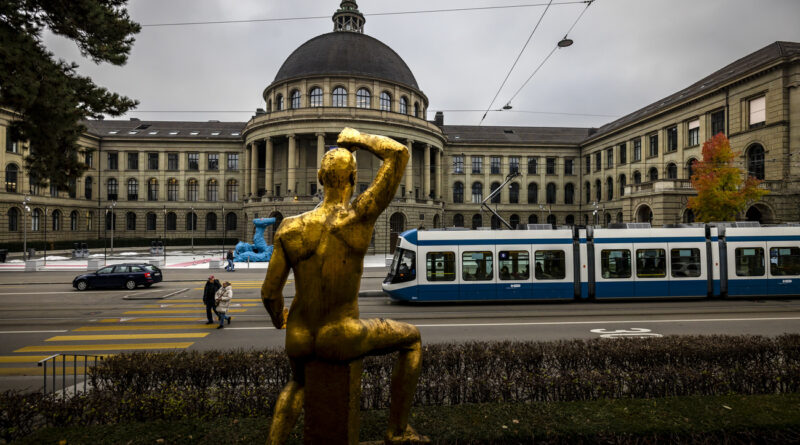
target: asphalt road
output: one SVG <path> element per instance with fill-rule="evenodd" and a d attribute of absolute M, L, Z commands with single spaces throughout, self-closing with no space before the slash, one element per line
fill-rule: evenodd
<path fill-rule="evenodd" d="M 216 277 L 233 282 L 234 294 L 231 325 L 219 330 L 213 325 L 205 325 L 205 312 L 202 302 L 202 288 L 209 272 L 201 270 L 165 271 L 166 281 L 149 289 L 76 291 L 70 285 L 74 272 L 2 273 L 0 277 L 0 389 L 15 388 L 39 389 L 42 385 L 42 370 L 35 365 L 37 361 L 56 353 L 111 354 L 138 349 L 159 350 L 195 350 L 282 347 L 285 333 L 273 328 L 260 301 L 260 289 L 264 270 L 239 270 L 234 273 L 218 272 Z M 359 300 L 362 318 L 386 317 L 413 323 L 420 328 L 424 343 L 459 342 L 477 340 L 546 340 L 627 336 L 646 337 L 668 335 L 755 334 L 772 336 L 800 332 L 800 299 L 692 300 L 580 303 L 429 304 L 421 305 L 391 304 L 385 296 L 364 296 Z M 377 295 L 385 270 L 366 270 L 361 286 L 364 295 Z M 284 295 L 293 295 L 294 286 L 291 276 Z"/>

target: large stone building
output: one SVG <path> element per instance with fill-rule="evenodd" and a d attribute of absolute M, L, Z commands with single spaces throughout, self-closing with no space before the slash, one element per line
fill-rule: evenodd
<path fill-rule="evenodd" d="M 23 238 L 58 241 L 81 241 L 106 237 L 113 226 L 116 238 L 153 239 L 251 237 L 253 217 L 288 217 L 314 208 L 322 191 L 315 175 L 321 158 L 344 126 L 391 137 L 407 145 L 412 155 L 396 198 L 377 223 L 372 248 L 375 253 L 388 252 L 396 234 L 411 227 L 500 226 L 500 222 L 479 205 L 512 172 L 519 173 L 490 203 L 511 224 L 546 222 L 558 224 L 605 224 L 612 221 L 649 221 L 656 225 L 693 220 L 685 205 L 693 192 L 689 181 L 691 162 L 702 157 L 702 142 L 720 131 L 729 136 L 742 168 L 763 181 L 771 193 L 748 209 L 742 218 L 769 222 L 800 221 L 800 165 L 795 158 L 800 152 L 800 43 L 776 42 L 725 67 L 681 91 L 597 129 L 546 127 L 448 126 L 439 112 L 433 122 L 427 120 L 428 99 L 403 59 L 385 44 L 363 33 L 365 19 L 353 1 L 344 0 L 333 17 L 335 31 L 312 38 L 291 53 L 263 93 L 267 109 L 259 109 L 248 122 L 186 122 L 123 120 L 88 121 L 80 144 L 87 148 L 88 171 L 68 192 L 32 187 L 22 165 L 28 144 L 9 137 L 6 128 L 15 115 L 0 109 L 0 160 L 5 176 L 5 188 L 0 191 L 0 240 L 7 244 Z M 366 189 L 378 168 L 378 160 L 367 153 L 356 152 L 359 169 L 357 193 Z M 22 202 L 26 195 L 31 198 L 26 210 Z"/>

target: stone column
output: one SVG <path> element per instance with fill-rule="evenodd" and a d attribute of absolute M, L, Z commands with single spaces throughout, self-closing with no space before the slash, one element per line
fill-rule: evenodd
<path fill-rule="evenodd" d="M 430 169 L 431 165 L 430 163 L 431 147 L 429 144 L 425 144 L 424 147 L 423 170 L 423 191 L 424 199 L 429 200 L 432 198 L 430 196 L 431 192 L 431 180 Z"/>
<path fill-rule="evenodd" d="M 409 153 L 409 159 L 406 167 L 405 174 L 405 178 L 406 196 L 403 197 L 410 200 L 414 198 L 413 173 L 413 148 L 414 140 L 407 140 L 407 146 Z"/>
<path fill-rule="evenodd" d="M 257 196 L 258 190 L 257 183 L 258 185 L 258 179 L 257 175 L 258 169 L 258 149 L 257 144 L 253 143 L 250 148 L 251 153 L 250 160 L 250 193 L 253 197 Z"/>
<path fill-rule="evenodd" d="M 264 175 L 265 181 L 265 196 L 274 196 L 274 186 L 273 181 L 274 171 L 273 142 L 271 138 L 267 137 L 265 140 L 265 171 Z"/>
<path fill-rule="evenodd" d="M 442 201 L 443 195 L 443 188 L 442 190 L 443 182 L 443 149 L 437 147 L 436 170 L 436 198 Z"/>
<path fill-rule="evenodd" d="M 250 144 L 247 144 L 245 147 L 242 158 L 242 168 L 243 176 L 242 180 L 243 186 L 242 193 L 245 199 L 249 195 L 250 189 L 250 176 L 249 172 L 250 164 Z"/>
<path fill-rule="evenodd" d="M 296 138 L 295 134 L 287 134 L 288 142 L 287 179 L 287 192 L 292 192 L 287 196 L 297 195 L 297 190 L 295 190 L 297 158 L 296 147 Z"/>
<path fill-rule="evenodd" d="M 318 172 L 321 167 L 321 162 L 324 155 L 325 147 L 325 133 L 316 133 L 317 139 L 316 167 Z"/>

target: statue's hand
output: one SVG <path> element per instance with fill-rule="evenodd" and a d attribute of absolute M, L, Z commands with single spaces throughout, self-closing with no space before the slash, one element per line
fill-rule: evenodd
<path fill-rule="evenodd" d="M 282 322 L 281 326 L 277 329 L 286 329 L 287 325 L 289 310 L 288 308 L 284 307 L 282 314 Z"/>
<path fill-rule="evenodd" d="M 342 130 L 339 135 L 337 141 L 337 145 L 343 148 L 346 148 L 352 150 L 356 150 L 354 144 L 360 142 L 361 138 L 361 133 L 357 130 L 347 127 Z"/>

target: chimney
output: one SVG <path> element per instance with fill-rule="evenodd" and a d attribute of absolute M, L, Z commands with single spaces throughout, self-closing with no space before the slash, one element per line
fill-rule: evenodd
<path fill-rule="evenodd" d="M 266 113 L 265 109 L 263 108 L 257 108 L 256 111 L 255 115 L 258 116 L 265 115 Z"/>
<path fill-rule="evenodd" d="M 435 115 L 434 122 L 437 126 L 442 127 L 444 124 L 444 119 L 443 112 L 441 111 L 437 111 Z"/>
<path fill-rule="evenodd" d="M 588 136 L 591 136 L 597 133 L 598 129 L 593 127 L 588 129 Z"/>

